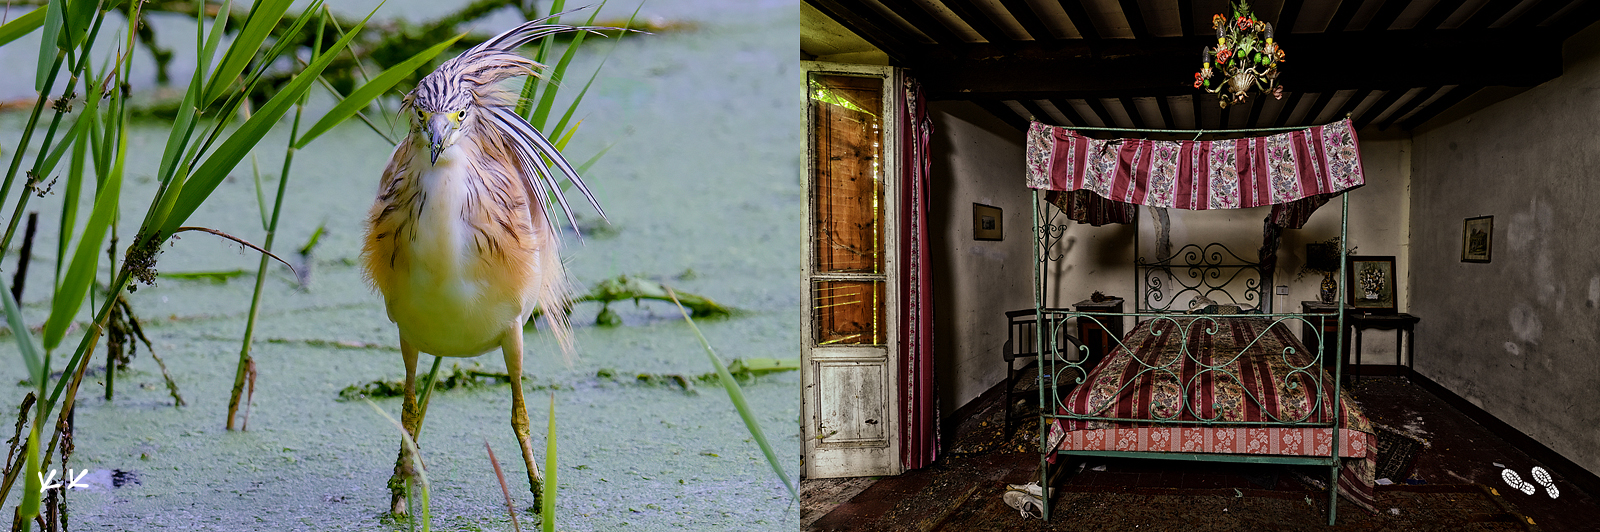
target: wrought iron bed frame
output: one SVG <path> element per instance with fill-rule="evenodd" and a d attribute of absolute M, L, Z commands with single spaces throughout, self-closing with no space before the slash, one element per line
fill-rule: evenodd
<path fill-rule="evenodd" d="M 1186 245 L 1167 258 L 1148 262 L 1139 256 L 1137 219 L 1135 215 L 1134 252 L 1136 298 L 1132 313 L 1084 313 L 1048 305 L 1050 263 L 1063 261 L 1066 254 L 1051 254 L 1072 221 L 1055 223 L 1061 212 L 1042 213 L 1040 191 L 1033 191 L 1035 323 L 1050 334 L 1035 334 L 1040 369 L 1039 378 L 1040 483 L 1048 488 L 1053 477 L 1049 460 L 1052 453 L 1063 455 L 1323 466 L 1329 468 L 1328 524 L 1335 524 L 1342 445 L 1339 428 L 1341 364 L 1331 364 L 1332 386 L 1327 386 L 1322 368 L 1323 353 L 1342 353 L 1342 335 L 1336 335 L 1330 352 L 1320 324 L 1327 319 L 1337 319 L 1341 332 L 1345 324 L 1343 314 L 1272 313 L 1269 291 L 1273 280 L 1255 263 L 1241 258 L 1222 244 Z M 1192 334 L 1217 334 L 1216 318 L 1259 318 L 1273 321 L 1262 333 L 1295 321 L 1310 329 L 1318 348 L 1306 366 L 1291 363 L 1292 346 L 1280 354 L 1292 369 L 1280 379 L 1293 390 L 1306 377 L 1312 382 L 1307 395 L 1313 406 L 1299 419 L 1282 419 L 1262 408 L 1272 421 L 1240 422 L 1219 421 L 1221 414 L 1207 419 L 1190 400 L 1191 387 L 1198 385 L 1200 375 L 1207 373 L 1241 382 L 1226 366 L 1244 353 L 1209 358 L 1220 362 L 1208 364 L 1188 349 L 1188 342 L 1180 342 L 1179 356 L 1159 367 L 1135 356 L 1142 373 L 1166 373 L 1180 384 L 1182 405 L 1171 417 L 1152 420 L 1123 419 L 1101 414 L 1116 401 L 1110 401 L 1097 412 L 1060 414 L 1063 396 L 1087 378 L 1086 355 L 1069 361 L 1056 339 L 1072 320 L 1091 320 L 1104 327 L 1103 319 L 1122 320 L 1130 315 L 1137 321 L 1169 319 L 1182 339 Z M 1148 423 L 1154 425 L 1189 426 L 1328 427 L 1333 436 L 1330 456 L 1181 453 L 1153 451 L 1125 451 L 1057 450 L 1049 442 L 1050 425 L 1057 419 Z M 1172 309 L 1180 295 L 1204 295 L 1222 304 L 1256 303 L 1259 314 L 1195 315 Z M 1185 357 L 1202 369 L 1186 383 L 1178 374 Z M 1341 196 L 1341 242 L 1348 236 L 1348 195 Z M 1049 492 L 1043 499 L 1042 518 L 1048 522 L 1051 513 Z M 1332 394 L 1332 412 L 1322 412 L 1324 394 Z M 1338 308 L 1345 308 L 1346 292 L 1338 289 Z M 1246 400 L 1261 406 L 1261 400 L 1245 389 Z M 1171 278 L 1178 286 L 1165 287 L 1161 278 Z M 1115 345 L 1137 355 L 1117 337 Z M 1345 261 L 1341 257 L 1339 279 L 1344 279 Z M 1239 296 L 1227 289 L 1243 287 Z M 1185 412 L 1197 420 L 1180 420 Z M 1249 343 L 1247 350 L 1260 340 L 1260 335 Z M 1131 378 L 1118 395 L 1134 382 Z M 1212 297 L 1226 295 L 1228 302 Z"/>

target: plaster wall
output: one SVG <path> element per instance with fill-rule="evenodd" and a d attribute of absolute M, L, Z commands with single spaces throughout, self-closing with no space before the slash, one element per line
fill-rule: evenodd
<path fill-rule="evenodd" d="M 1411 213 L 1414 311 L 1419 317 L 1416 370 L 1591 471 L 1600 474 L 1600 404 L 1595 395 L 1600 383 L 1600 277 L 1600 187 L 1600 97 L 1600 25 L 1567 40 L 1564 75 L 1510 99 L 1416 135 Z M 1494 215 L 1491 263 L 1460 262 L 1464 218 Z"/>
<path fill-rule="evenodd" d="M 1024 135 L 969 102 L 929 102 L 932 121 L 929 232 L 934 281 L 936 375 L 941 412 L 946 416 L 1003 380 L 1006 373 L 1001 353 L 1006 333 L 1005 311 L 1032 308 L 1031 215 L 1028 190 L 1022 184 Z M 1000 241 L 974 241 L 971 226 L 973 202 L 1002 208 L 1004 239 Z"/>

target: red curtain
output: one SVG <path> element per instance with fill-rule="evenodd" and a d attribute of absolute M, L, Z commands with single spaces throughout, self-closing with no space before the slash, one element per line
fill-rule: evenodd
<path fill-rule="evenodd" d="M 924 98 L 919 83 L 907 76 L 902 87 L 903 95 L 899 106 L 901 155 L 901 204 L 899 249 L 900 265 L 900 380 L 899 393 L 905 406 L 900 413 L 900 442 L 902 464 L 908 469 L 924 468 L 936 459 L 939 446 L 938 414 L 933 369 L 933 314 L 930 258 L 928 245 L 929 141 L 933 127 L 926 111 Z"/>

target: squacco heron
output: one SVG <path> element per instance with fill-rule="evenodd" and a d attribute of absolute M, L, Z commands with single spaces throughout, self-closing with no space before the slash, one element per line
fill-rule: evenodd
<path fill-rule="evenodd" d="M 363 271 L 384 297 L 388 318 L 397 325 L 406 372 L 402 426 L 414 437 L 423 419 L 416 398 L 416 371 L 419 351 L 439 357 L 476 357 L 497 348 L 503 353 L 512 391 L 511 425 L 518 439 L 536 506 L 541 496 L 541 475 L 535 464 L 522 386 L 523 327 L 536 307 L 541 309 L 549 330 L 568 359 L 574 347 L 564 311 L 570 292 L 559 253 L 559 233 L 552 218 L 552 198 L 577 227 L 554 173 L 544 161 L 551 161 L 604 217 L 597 200 L 552 143 L 513 110 L 518 97 L 499 83 L 515 76 L 536 76 L 544 66 L 514 53 L 516 47 L 549 34 L 604 29 L 549 24 L 543 19 L 521 24 L 443 63 L 402 100 L 402 113 L 411 115 L 412 130 L 394 151 L 384 171 L 376 200 L 370 211 L 362 256 Z M 390 484 L 393 514 L 405 514 L 404 481 L 416 473 L 404 444 Z"/>

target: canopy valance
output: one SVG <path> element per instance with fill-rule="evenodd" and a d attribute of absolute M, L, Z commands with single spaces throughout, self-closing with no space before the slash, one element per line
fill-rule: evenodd
<path fill-rule="evenodd" d="M 1232 209 L 1273 206 L 1269 222 L 1282 227 L 1300 228 L 1315 209 L 1336 195 L 1365 184 L 1358 145 L 1350 119 L 1332 123 L 1268 136 L 1212 141 L 1166 141 L 1139 139 L 1100 140 L 1082 136 L 1073 130 L 1034 122 L 1030 127 L 1026 157 L 1028 187 L 1048 191 L 1047 200 L 1061 208 L 1068 218 L 1095 225 L 1132 222 L 1137 205 L 1197 210 Z"/>

